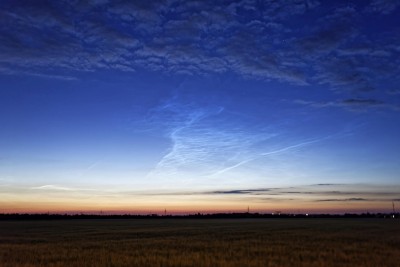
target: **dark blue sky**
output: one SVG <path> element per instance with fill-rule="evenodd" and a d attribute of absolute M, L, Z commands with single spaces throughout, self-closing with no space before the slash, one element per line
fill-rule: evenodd
<path fill-rule="evenodd" d="M 0 5 L 0 190 L 3 210 L 93 210 L 104 204 L 110 210 L 134 210 L 167 206 L 175 210 L 209 209 L 210 203 L 217 203 L 214 209 L 227 210 L 251 204 L 260 210 L 279 208 L 289 210 L 383 210 L 400 197 L 400 2 L 387 0 L 355 1 L 318 1 L 314 0 L 270 1 L 101 1 L 3 1 Z"/>

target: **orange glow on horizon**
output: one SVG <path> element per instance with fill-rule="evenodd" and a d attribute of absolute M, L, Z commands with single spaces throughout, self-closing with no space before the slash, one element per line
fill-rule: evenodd
<path fill-rule="evenodd" d="M 353 203 L 345 205 L 336 203 L 324 204 L 316 203 L 312 203 L 304 201 L 303 203 L 298 203 L 294 205 L 290 203 L 272 204 L 255 204 L 246 206 L 242 204 L 211 205 L 204 204 L 190 205 L 170 205 L 163 203 L 148 205 L 144 204 L 128 205 L 101 205 L 99 202 L 94 205 L 81 205 L 78 203 L 14 203 L 11 205 L 1 205 L 0 213 L 40 213 L 63 214 L 122 214 L 135 214 L 142 215 L 153 214 L 164 215 L 195 214 L 199 213 L 203 214 L 222 213 L 246 213 L 248 206 L 250 213 L 255 213 L 268 214 L 275 213 L 279 211 L 283 214 L 303 214 L 307 213 L 314 214 L 321 214 L 326 213 L 330 214 L 380 212 L 391 212 L 386 202 L 374 203 Z"/>

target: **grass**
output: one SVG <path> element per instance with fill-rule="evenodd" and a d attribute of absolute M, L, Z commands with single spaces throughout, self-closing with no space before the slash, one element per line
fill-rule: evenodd
<path fill-rule="evenodd" d="M 212 267 L 225 266 L 359 266 L 400 266 L 400 220 L 383 219 L 216 219 L 208 220 L 164 219 L 158 220 L 144 219 L 142 220 L 72 220 L 40 221 L 0 221 L 0 266 L 175 266 L 208 266 Z"/>

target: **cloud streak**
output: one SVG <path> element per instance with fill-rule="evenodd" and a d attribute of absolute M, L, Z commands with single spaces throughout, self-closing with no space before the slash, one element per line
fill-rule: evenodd
<path fill-rule="evenodd" d="M 129 192 L 129 195 L 167 197 L 194 197 L 197 199 L 216 197 L 220 199 L 234 199 L 248 202 L 259 201 L 266 203 L 272 203 L 290 200 L 295 201 L 315 203 L 334 202 L 338 203 L 345 202 L 365 203 L 374 202 L 385 202 L 398 201 L 397 197 L 400 189 L 398 186 L 391 185 L 355 184 L 330 184 L 317 186 L 313 185 L 309 185 L 285 187 L 236 189 L 217 190 L 209 191 L 166 191 L 144 192 Z M 128 194 L 128 192 L 121 192 L 118 194 Z"/>
<path fill-rule="evenodd" d="M 212 176 L 217 176 L 224 173 L 232 170 L 246 164 L 258 159 L 269 156 L 277 154 L 280 154 L 295 150 L 299 148 L 303 147 L 319 142 L 326 140 L 330 138 L 334 137 L 334 135 L 331 135 L 327 136 L 310 140 L 303 141 L 296 144 L 287 146 L 274 150 L 266 152 L 260 153 L 260 154 L 239 162 L 233 165 L 220 170 L 219 170 L 211 175 Z"/>
<path fill-rule="evenodd" d="M 355 202 L 362 201 L 371 201 L 371 199 L 359 198 L 347 198 L 345 199 L 324 199 L 316 200 L 316 202 L 352 202 L 357 201 Z"/>
<path fill-rule="evenodd" d="M 395 104 L 388 103 L 377 99 L 373 99 L 369 98 L 368 99 L 360 98 L 350 98 L 346 99 L 334 101 L 322 102 L 302 100 L 295 100 L 294 103 L 312 107 L 315 108 L 344 108 L 348 110 L 357 112 L 362 111 L 367 111 L 373 109 L 379 109 L 396 111 L 400 111 L 400 106 Z"/>
<path fill-rule="evenodd" d="M 44 185 L 40 186 L 37 186 L 29 188 L 32 190 L 55 191 L 69 191 L 73 192 L 82 191 L 93 191 L 93 189 L 82 188 L 68 187 L 56 185 Z"/>

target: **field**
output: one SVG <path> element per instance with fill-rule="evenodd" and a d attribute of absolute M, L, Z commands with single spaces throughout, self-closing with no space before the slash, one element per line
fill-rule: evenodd
<path fill-rule="evenodd" d="M 225 266 L 358 266 L 400 266 L 400 220 L 382 219 L 208 219 L 167 219 L 105 220 L 65 220 L 43 221 L 0 221 L 0 266 L 208 266 L 212 267 Z"/>

